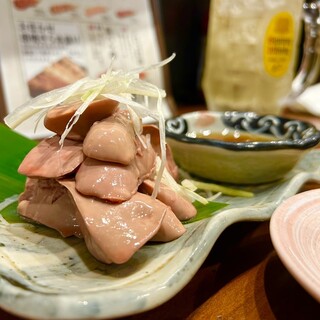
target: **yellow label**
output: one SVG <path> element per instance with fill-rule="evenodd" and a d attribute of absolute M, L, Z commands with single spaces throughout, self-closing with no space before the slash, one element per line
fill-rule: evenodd
<path fill-rule="evenodd" d="M 276 77 L 280 77 L 284 75 L 288 70 L 293 55 L 294 35 L 294 21 L 293 17 L 290 13 L 286 12 L 280 12 L 273 17 L 269 24 L 264 38 L 263 55 L 265 71 L 270 75 Z"/>

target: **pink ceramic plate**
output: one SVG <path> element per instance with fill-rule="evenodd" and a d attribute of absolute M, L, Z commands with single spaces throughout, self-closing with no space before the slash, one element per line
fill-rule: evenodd
<path fill-rule="evenodd" d="M 295 278 L 316 300 L 320 302 L 320 189 L 308 191 L 293 196 L 284 201 L 275 211 L 272 216 L 270 224 L 270 231 L 273 244 L 281 260 L 288 270 Z"/>

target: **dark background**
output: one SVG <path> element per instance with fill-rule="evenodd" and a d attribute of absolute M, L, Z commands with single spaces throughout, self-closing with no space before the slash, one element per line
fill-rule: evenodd
<path fill-rule="evenodd" d="M 170 63 L 169 69 L 172 93 L 177 104 L 180 105 L 203 104 L 204 100 L 201 88 L 201 79 L 203 67 L 203 63 L 209 11 L 210 0 L 159 0 L 158 5 L 160 12 L 160 16 L 163 35 L 165 42 L 166 51 L 168 56 L 175 52 L 177 57 Z"/>

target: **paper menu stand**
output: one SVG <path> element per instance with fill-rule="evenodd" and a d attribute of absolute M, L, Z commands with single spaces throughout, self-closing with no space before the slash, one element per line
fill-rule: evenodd
<path fill-rule="evenodd" d="M 129 70 L 141 66 L 146 66 L 158 62 L 164 58 L 161 35 L 159 33 L 159 23 L 156 13 L 156 1 L 142 0 L 124 0 L 120 1 L 106 0 L 70 0 L 66 1 L 52 0 L 6 0 L 1 3 L 0 20 L 1 30 L 6 30 L 0 38 L 0 46 L 2 86 L 6 109 L 4 113 L 9 113 L 33 97 L 58 87 L 66 85 L 86 76 L 97 78 L 106 71 L 114 56 L 113 69 Z M 17 131 L 30 138 L 41 138 L 50 134 L 40 122 L 38 129 L 34 132 L 34 122 L 28 121 L 19 126 Z M 142 75 L 144 79 L 162 88 L 168 89 L 165 78 L 166 67 L 149 71 Z M 163 100 L 163 108 L 166 119 L 174 113 L 173 100 L 169 97 Z M 156 102 L 151 107 L 156 108 Z"/>

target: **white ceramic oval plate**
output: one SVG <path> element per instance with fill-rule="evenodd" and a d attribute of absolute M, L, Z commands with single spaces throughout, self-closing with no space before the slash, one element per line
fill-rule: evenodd
<path fill-rule="evenodd" d="M 187 284 L 203 263 L 220 234 L 230 225 L 239 221 L 250 221 L 268 220 L 274 211 L 283 200 L 297 193 L 301 186 L 308 180 L 320 180 L 319 164 L 320 160 L 320 151 L 311 151 L 283 181 L 254 188 L 255 198 L 241 198 L 221 197 L 220 201 L 229 202 L 229 206 L 217 213 L 211 218 L 187 225 L 187 232 L 179 239 L 170 243 L 145 246 L 125 265 L 105 265 L 98 262 L 89 254 L 82 240 L 74 238 L 63 239 L 55 232 L 46 228 L 25 223 L 8 224 L 3 221 L 0 226 L 0 306 L 7 311 L 27 318 L 38 319 L 88 319 L 111 318 L 134 314 L 154 308 L 170 299 Z"/>
<path fill-rule="evenodd" d="M 294 195 L 285 201 L 277 208 L 272 216 L 270 224 L 270 232 L 272 241 L 277 252 L 281 260 L 288 270 L 308 293 L 320 303 L 320 189 L 315 189 Z"/>

